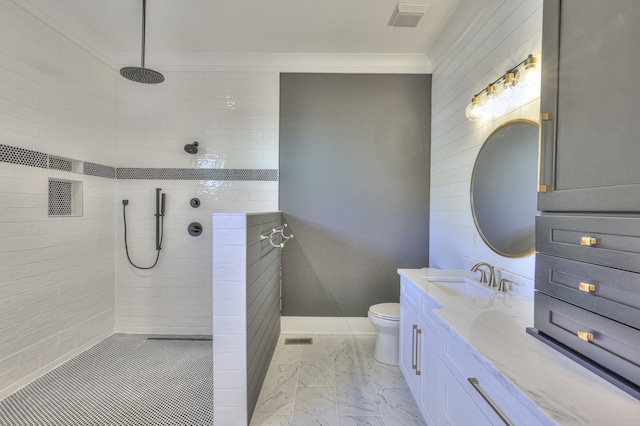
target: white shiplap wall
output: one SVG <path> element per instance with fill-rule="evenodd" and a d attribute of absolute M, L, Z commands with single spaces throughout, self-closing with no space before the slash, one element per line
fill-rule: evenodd
<path fill-rule="evenodd" d="M 541 46 L 542 0 L 499 1 L 491 0 L 463 0 L 438 42 L 438 46 L 431 59 L 434 63 L 432 105 L 431 219 L 430 224 L 430 266 L 440 268 L 462 268 L 465 256 L 487 262 L 530 279 L 534 274 L 534 255 L 519 259 L 504 258 L 491 251 L 477 234 L 470 208 L 470 181 L 475 159 L 486 137 L 500 124 L 519 117 L 538 121 L 539 99 L 535 100 L 489 123 L 471 122 L 465 118 L 464 110 L 471 97 L 531 53 L 539 58 Z"/>
<path fill-rule="evenodd" d="M 114 328 L 114 206 L 115 181 L 111 179 L 0 162 L 0 399 L 52 368 L 112 333 Z M 109 67 L 11 1 L 0 1 L 0 144 L 109 165 L 114 164 L 116 147 L 116 73 Z M 48 217 L 48 177 L 83 181 L 83 213 L 81 217 Z"/>

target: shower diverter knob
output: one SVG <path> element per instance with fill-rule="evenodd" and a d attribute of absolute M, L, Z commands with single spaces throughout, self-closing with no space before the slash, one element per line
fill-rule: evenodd
<path fill-rule="evenodd" d="M 203 228 L 201 224 L 197 222 L 193 222 L 189 224 L 188 229 L 188 233 L 192 236 L 198 236 L 202 234 L 203 230 Z"/>

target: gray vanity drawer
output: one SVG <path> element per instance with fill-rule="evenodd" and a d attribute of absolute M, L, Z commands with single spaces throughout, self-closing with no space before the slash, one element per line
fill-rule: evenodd
<path fill-rule="evenodd" d="M 640 385 L 640 331 L 539 292 L 535 292 L 534 325 L 539 331 L 573 349 L 636 385 Z"/>
<path fill-rule="evenodd" d="M 536 289 L 543 292 L 586 309 L 636 328 L 640 329 L 640 274 L 542 254 L 538 253 L 536 260 Z"/>
<path fill-rule="evenodd" d="M 600 265 L 636 272 L 640 272 L 640 218 L 617 217 L 579 216 L 543 215 L 536 218 L 536 247 L 538 252 Z"/>

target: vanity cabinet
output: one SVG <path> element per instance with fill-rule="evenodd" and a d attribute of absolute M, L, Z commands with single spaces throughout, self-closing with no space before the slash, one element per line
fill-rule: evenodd
<path fill-rule="evenodd" d="M 434 309 L 441 309 L 440 305 L 408 278 L 401 277 L 400 313 L 400 368 L 427 424 L 448 425 L 532 425 L 549 424 L 539 419 L 546 417 L 540 413 L 535 414 L 515 396 L 521 391 L 505 385 L 505 379 L 497 370 L 488 367 L 482 357 L 471 347 L 462 343 L 452 335 L 445 324 L 435 314 Z"/>
<path fill-rule="evenodd" d="M 637 46 L 640 39 L 640 4 L 634 0 L 544 0 L 543 7 L 541 119 L 541 146 L 539 211 L 592 212 L 640 212 L 640 177 L 638 163 L 640 156 L 640 121 L 637 116 L 640 88 L 633 80 L 640 67 L 640 57 L 637 53 Z"/>
<path fill-rule="evenodd" d="M 401 282 L 400 313 L 400 335 L 399 366 L 424 418 L 428 424 L 433 424 L 433 414 L 438 410 L 437 386 L 438 368 L 438 333 L 437 328 L 432 319 L 433 309 L 437 307 L 428 297 L 424 296 L 415 284 L 403 278 Z"/>
<path fill-rule="evenodd" d="M 419 400 L 419 391 L 420 377 L 417 359 L 418 349 L 415 342 L 420 338 L 419 331 L 420 323 L 416 308 L 418 303 L 413 304 L 413 300 L 419 301 L 419 294 L 415 288 L 408 288 L 404 284 L 401 292 L 400 303 L 399 348 L 399 366 L 415 399 Z M 411 297 L 416 295 L 416 300 Z"/>
<path fill-rule="evenodd" d="M 455 425 L 480 425 L 484 424 L 499 425 L 539 425 L 548 423 L 548 419 L 539 413 L 534 413 L 519 400 L 515 395 L 521 391 L 505 385 L 505 378 L 496 370 L 487 364 L 485 360 L 471 347 L 463 343 L 451 334 L 447 333 L 443 335 L 440 347 L 439 360 L 443 366 L 440 370 L 440 376 L 438 393 L 442 409 L 439 414 L 439 420 L 436 424 Z"/>
<path fill-rule="evenodd" d="M 465 425 L 488 426 L 492 425 L 491 420 L 487 418 L 480 408 L 472 399 L 468 392 L 444 363 L 439 359 L 440 369 L 440 373 L 438 387 L 438 391 L 443 409 L 439 413 L 437 425 Z"/>
<path fill-rule="evenodd" d="M 632 0 L 544 0 L 543 9 L 540 174 L 538 205 L 541 214 L 536 220 L 536 288 L 534 322 L 538 337 L 640 399 L 640 368 L 637 363 L 640 356 L 640 175 L 638 164 L 640 156 L 640 120 L 636 118 L 640 87 L 615 76 L 633 75 L 640 66 L 637 44 L 640 39 L 640 3 Z"/>

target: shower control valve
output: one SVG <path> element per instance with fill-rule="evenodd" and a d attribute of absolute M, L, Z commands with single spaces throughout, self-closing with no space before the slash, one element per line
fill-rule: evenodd
<path fill-rule="evenodd" d="M 188 233 L 192 236 L 196 237 L 202 234 L 203 230 L 203 228 L 201 224 L 197 222 L 192 222 L 188 227 Z"/>

